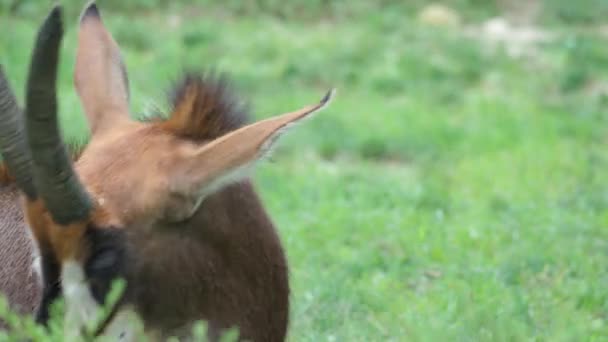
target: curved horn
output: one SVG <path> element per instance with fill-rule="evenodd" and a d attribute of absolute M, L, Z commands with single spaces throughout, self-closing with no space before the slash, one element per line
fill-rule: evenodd
<path fill-rule="evenodd" d="M 29 200 L 35 200 L 37 197 L 36 189 L 33 182 L 31 155 L 27 145 L 22 117 L 22 113 L 18 106 L 12 90 L 5 76 L 2 66 L 0 64 L 0 150 L 7 166 L 11 174 L 15 179 L 18 186 L 25 194 Z"/>
<path fill-rule="evenodd" d="M 61 5 L 56 5 L 45 20 L 39 31 L 32 56 L 26 90 L 26 124 L 29 144 L 34 164 L 34 178 L 36 186 L 54 220 L 60 224 L 66 224 L 85 219 L 90 213 L 92 206 L 91 200 L 74 171 L 69 156 L 61 138 L 57 117 L 56 83 L 60 43 L 63 35 L 62 16 Z"/>

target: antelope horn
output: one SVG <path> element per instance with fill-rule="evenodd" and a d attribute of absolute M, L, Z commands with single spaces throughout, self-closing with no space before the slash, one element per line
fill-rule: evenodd
<path fill-rule="evenodd" d="M 4 73 L 3 67 L 0 64 L 0 150 L 6 164 L 12 176 L 14 177 L 18 187 L 23 191 L 29 200 L 34 200 L 38 197 L 33 181 L 31 155 L 27 145 L 22 116 L 22 112 L 18 106 L 16 99 Z"/>
<path fill-rule="evenodd" d="M 65 225 L 77 221 L 87 219 L 92 207 L 92 202 L 73 169 L 71 161 L 61 137 L 57 115 L 56 83 L 60 43 L 63 35 L 62 14 L 61 5 L 56 5 L 51 11 L 40 28 L 37 37 L 32 56 L 26 90 L 26 123 L 29 145 L 33 162 L 34 182 L 50 213 L 56 223 Z"/>

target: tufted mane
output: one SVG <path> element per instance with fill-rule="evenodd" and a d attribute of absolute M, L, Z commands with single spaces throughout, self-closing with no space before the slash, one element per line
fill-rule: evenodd
<path fill-rule="evenodd" d="M 169 117 L 159 123 L 160 127 L 176 135 L 196 140 L 209 140 L 217 138 L 246 124 L 248 120 L 248 113 L 246 105 L 237 98 L 231 88 L 229 80 L 225 75 L 209 72 L 205 73 L 187 73 L 177 82 L 169 93 L 169 100 L 171 104 L 171 113 Z"/>

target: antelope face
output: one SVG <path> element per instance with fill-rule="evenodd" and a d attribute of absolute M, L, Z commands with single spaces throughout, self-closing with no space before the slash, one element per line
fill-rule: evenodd
<path fill-rule="evenodd" d="M 63 33 L 60 6 L 55 6 L 40 28 L 32 56 L 28 80 L 25 111 L 20 110 L 0 67 L 0 145 L 4 159 L 24 196 L 23 208 L 41 256 L 44 292 L 37 316 L 38 321 L 44 323 L 48 318 L 49 304 L 63 295 L 67 305 L 67 321 L 76 329 L 93 319 L 98 306 L 103 303 L 114 278 L 127 279 L 126 299 L 119 304 L 127 306 L 141 288 L 156 286 L 141 282 L 142 276 L 155 263 L 162 264 L 164 255 L 158 255 L 157 250 L 171 249 L 172 229 L 185 229 L 175 234 L 194 234 L 195 229 L 187 224 L 208 196 L 245 177 L 254 164 L 266 156 L 276 140 L 286 129 L 324 107 L 331 98 L 331 91 L 317 104 L 252 124 L 245 124 L 242 107 L 232 96 L 223 77 L 189 75 L 180 83 L 174 95 L 172 112 L 167 117 L 144 122 L 132 121 L 129 116 L 128 78 L 117 44 L 105 28 L 96 4 L 89 4 L 80 19 L 74 82 L 88 121 L 91 135 L 90 141 L 75 164 L 71 162 L 60 136 L 57 121 L 56 81 L 58 53 Z M 176 271 L 158 267 L 156 277 Z M 184 249 L 197 250 L 186 242 Z"/>

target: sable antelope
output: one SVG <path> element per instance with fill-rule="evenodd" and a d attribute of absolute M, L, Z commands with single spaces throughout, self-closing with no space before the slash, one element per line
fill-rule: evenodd
<path fill-rule="evenodd" d="M 61 296 L 66 300 L 66 321 L 80 326 L 93 317 L 98 306 L 103 303 L 111 281 L 119 277 L 126 280 L 126 289 L 106 330 L 117 325 L 122 312 L 133 310 L 142 320 L 147 334 L 162 337 L 173 335 L 197 320 L 207 321 L 210 339 L 216 339 L 225 328 L 238 327 L 241 339 L 258 341 L 281 341 L 285 339 L 288 323 L 289 301 L 288 267 L 278 235 L 248 177 L 248 171 L 268 154 L 275 141 L 286 129 L 327 105 L 332 95 L 332 90 L 317 104 L 248 125 L 244 109 L 234 98 L 224 78 L 206 75 L 186 75 L 173 92 L 171 114 L 148 121 L 134 121 L 129 118 L 129 95 L 127 74 L 117 44 L 104 26 L 97 5 L 90 3 L 80 17 L 74 82 L 89 125 L 91 136 L 76 162 L 71 161 L 60 134 L 57 119 L 56 81 L 59 48 L 63 33 L 61 7 L 55 6 L 40 27 L 32 56 L 26 88 L 25 110 L 19 108 L 3 72 L 0 67 L 0 148 L 6 164 L 22 196 L 22 209 L 40 260 L 42 293 L 35 315 L 39 323 L 48 321 L 50 303 Z"/>

